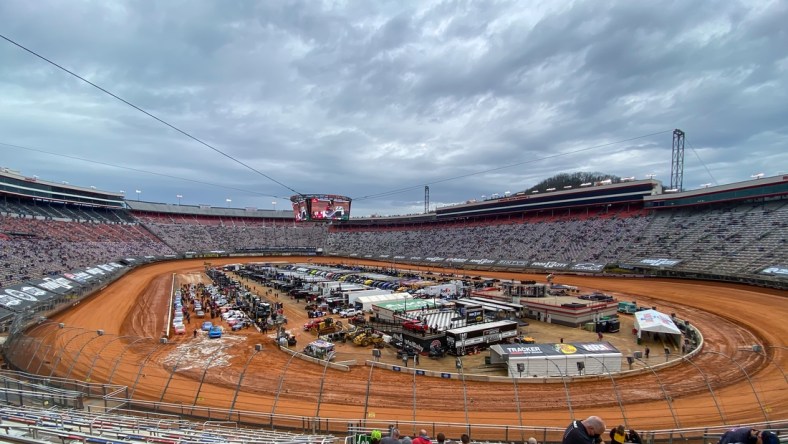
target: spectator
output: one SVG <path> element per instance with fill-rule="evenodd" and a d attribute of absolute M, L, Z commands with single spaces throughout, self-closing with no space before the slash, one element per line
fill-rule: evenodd
<path fill-rule="evenodd" d="M 606 429 L 604 422 L 599 416 L 590 416 L 586 419 L 581 421 L 574 419 L 566 429 L 563 436 L 562 444 L 598 444 L 602 442 L 601 435 Z"/>
<path fill-rule="evenodd" d="M 538 442 L 535 437 L 529 437 L 527 441 L 528 444 L 538 444 Z"/>
<path fill-rule="evenodd" d="M 438 444 L 444 444 L 446 440 L 444 433 L 440 432 L 436 435 L 436 440 Z"/>
<path fill-rule="evenodd" d="M 718 444 L 778 444 L 779 440 L 775 434 L 767 431 L 760 431 L 756 429 L 747 427 L 740 427 L 729 430 L 723 434 Z"/>
<path fill-rule="evenodd" d="M 611 429 L 609 434 L 611 439 L 611 444 L 624 444 L 626 440 L 626 431 L 624 425 L 620 425 L 615 428 Z"/>
<path fill-rule="evenodd" d="M 412 440 L 412 444 L 432 444 L 432 443 L 425 429 L 421 429 L 418 436 Z"/>
<path fill-rule="evenodd" d="M 392 428 L 391 431 L 390 436 L 389 436 L 382 438 L 380 444 L 400 444 L 400 433 L 398 429 L 396 428 Z"/>
<path fill-rule="evenodd" d="M 382 436 L 382 433 L 378 430 L 376 429 L 371 431 L 370 436 L 371 440 L 371 444 L 379 444 L 381 440 Z"/>
<path fill-rule="evenodd" d="M 470 439 L 469 435 L 465 434 L 462 434 L 460 439 L 462 444 L 468 444 L 470 443 Z"/>

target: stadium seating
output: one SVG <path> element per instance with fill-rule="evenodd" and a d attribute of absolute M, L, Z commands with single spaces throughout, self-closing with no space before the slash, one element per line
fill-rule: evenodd
<path fill-rule="evenodd" d="M 506 220 L 467 221 L 463 220 L 445 221 L 405 226 L 370 225 L 347 228 L 256 218 L 137 213 L 62 205 L 26 204 L 22 201 L 2 201 L 0 207 L 0 264 L 0 285 L 10 285 L 36 277 L 127 257 L 194 251 L 261 249 L 272 247 L 315 247 L 334 254 L 378 257 L 383 254 L 427 257 L 431 256 L 544 261 L 614 263 L 634 263 L 647 258 L 665 258 L 682 260 L 674 269 L 678 271 L 701 272 L 713 269 L 720 273 L 738 276 L 752 275 L 767 267 L 787 263 L 786 232 L 788 225 L 788 203 L 778 201 L 756 204 L 734 204 L 707 209 L 667 209 L 650 212 L 639 209 L 620 208 L 515 216 Z"/>
<path fill-rule="evenodd" d="M 183 442 L 200 443 L 234 442 L 239 443 L 291 444 L 329 444 L 336 441 L 332 435 L 309 435 L 273 430 L 232 427 L 230 423 L 212 424 L 208 422 L 199 423 L 161 415 L 150 417 L 141 412 L 115 410 L 107 413 L 95 413 L 84 410 L 51 408 L 45 409 L 31 406 L 3 405 L 0 409 L 1 430 L 4 430 L 6 436 L 24 437 L 51 438 L 53 442 L 102 442 L 179 443 Z"/>

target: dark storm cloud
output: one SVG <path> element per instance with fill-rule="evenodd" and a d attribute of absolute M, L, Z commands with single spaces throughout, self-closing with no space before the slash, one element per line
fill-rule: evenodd
<path fill-rule="evenodd" d="M 0 145 L 3 165 L 42 177 L 106 189 L 142 189 L 142 199 L 170 202 L 180 193 L 186 202 L 244 206 L 272 207 L 272 196 L 284 198 L 294 191 L 338 193 L 360 198 L 408 187 L 408 192 L 356 202 L 353 213 L 409 214 L 423 210 L 423 184 L 430 184 L 432 206 L 521 190 L 553 174 L 583 170 L 642 177 L 653 172 L 665 182 L 669 178 L 671 129 L 686 130 L 685 186 L 740 181 L 759 171 L 771 174 L 788 169 L 786 158 L 788 85 L 787 6 L 785 2 L 521 2 L 100 2 L 74 3 L 9 1 L 0 3 L 0 31 L 10 37 L 107 88 L 282 183 L 278 185 L 104 95 L 3 41 L 0 47 L 0 142 L 35 147 L 61 154 L 240 188 L 247 192 L 196 184 Z M 589 147 L 662 131 L 660 135 L 587 151 Z"/>

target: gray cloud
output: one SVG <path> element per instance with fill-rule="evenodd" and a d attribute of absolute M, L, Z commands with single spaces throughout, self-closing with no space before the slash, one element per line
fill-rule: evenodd
<path fill-rule="evenodd" d="M 788 47 L 786 2 L 715 1 L 692 4 L 681 2 L 414 2 L 91 2 L 76 4 L 14 0 L 0 3 L 1 32 L 116 93 L 288 186 L 281 186 L 188 139 L 5 42 L 0 43 L 0 142 L 242 189 L 246 192 L 192 183 L 0 145 L 2 165 L 42 177 L 111 190 L 143 190 L 142 199 L 174 203 L 176 193 L 184 195 L 184 203 L 226 204 L 270 208 L 275 197 L 286 198 L 292 191 L 337 193 L 359 198 L 404 188 L 408 191 L 376 199 L 358 199 L 354 205 L 354 214 L 400 214 L 422 211 L 424 184 L 430 183 L 432 204 L 443 204 L 522 189 L 556 173 L 583 170 L 642 177 L 652 172 L 667 183 L 670 175 L 670 133 L 573 154 L 585 148 L 675 128 L 686 130 L 685 186 L 740 181 L 759 171 L 773 175 L 788 168 L 785 146 L 788 139 Z"/>

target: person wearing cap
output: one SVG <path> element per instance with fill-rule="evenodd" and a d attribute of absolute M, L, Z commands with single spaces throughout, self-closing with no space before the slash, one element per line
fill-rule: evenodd
<path fill-rule="evenodd" d="M 400 433 L 398 429 L 397 428 L 393 428 L 392 427 L 390 436 L 387 436 L 381 439 L 380 444 L 400 444 Z"/>
<path fill-rule="evenodd" d="M 590 416 L 583 421 L 573 420 L 564 432 L 562 444 L 597 444 L 602 442 L 601 435 L 607 430 L 604 422 L 599 416 Z"/>
<path fill-rule="evenodd" d="M 779 440 L 774 433 L 766 431 L 760 431 L 754 428 L 740 427 L 726 431 L 722 436 L 718 444 L 778 444 Z"/>
<path fill-rule="evenodd" d="M 432 444 L 432 443 L 425 429 L 421 429 L 418 436 L 412 440 L 412 444 Z"/>

